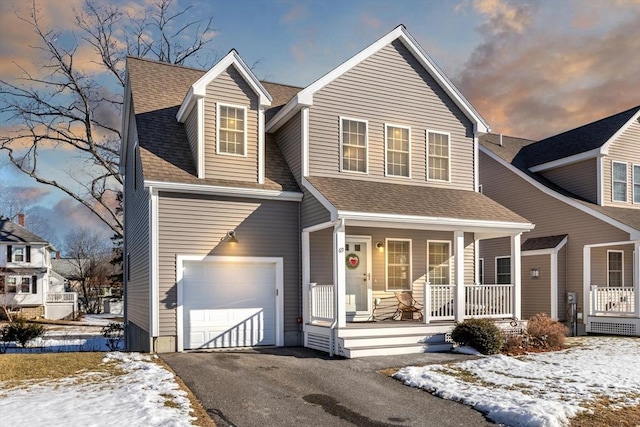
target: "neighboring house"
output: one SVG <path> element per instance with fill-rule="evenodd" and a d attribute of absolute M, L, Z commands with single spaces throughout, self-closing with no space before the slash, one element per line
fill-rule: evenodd
<path fill-rule="evenodd" d="M 640 335 L 639 267 L 640 263 L 640 105 L 626 111 L 537 142 L 492 134 L 481 137 L 480 180 L 484 194 L 533 221 L 537 225 L 527 236 L 522 246 L 522 313 L 525 318 L 542 311 L 557 319 L 568 320 L 567 292 L 576 292 L 579 323 L 589 332 L 628 335 Z M 484 283 L 498 283 L 511 280 L 506 262 L 510 256 L 507 241 L 482 241 L 480 254 L 484 268 Z"/>
<path fill-rule="evenodd" d="M 50 243 L 24 228 L 24 215 L 19 215 L 19 225 L 6 218 L 0 218 L 0 305 L 12 313 L 28 318 L 60 319 L 73 316 L 77 311 L 77 295 L 73 292 L 65 292 L 64 278 L 51 270 L 51 251 L 55 250 Z"/>
<path fill-rule="evenodd" d="M 478 135 L 489 131 L 486 123 L 421 48 L 402 25 L 304 89 L 259 81 L 235 51 L 231 51 L 208 72 L 140 59 L 128 58 L 120 172 L 125 176 L 125 274 L 127 345 L 132 350 L 170 352 L 188 349 L 263 345 L 306 346 L 349 357 L 416 352 L 445 347 L 444 334 L 451 330 L 454 320 L 483 316 L 501 319 L 520 317 L 519 274 L 509 284 L 478 286 L 477 243 L 482 239 L 501 237 L 509 238 L 513 271 L 519 271 L 521 234 L 534 226 L 527 220 L 478 192 Z M 393 294 L 406 290 L 425 307 L 422 322 L 373 322 L 398 305 Z"/>

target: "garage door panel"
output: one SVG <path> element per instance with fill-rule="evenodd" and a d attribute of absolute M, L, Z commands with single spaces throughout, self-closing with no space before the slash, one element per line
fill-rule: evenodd
<path fill-rule="evenodd" d="M 275 345 L 276 327 L 275 290 L 275 265 L 271 263 L 251 263 L 201 262 L 185 262 L 183 281 L 183 304 L 185 348 L 213 348 L 264 345 Z"/>

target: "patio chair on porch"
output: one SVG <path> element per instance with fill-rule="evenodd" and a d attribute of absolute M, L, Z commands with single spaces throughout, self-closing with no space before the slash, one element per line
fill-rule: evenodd
<path fill-rule="evenodd" d="M 417 314 L 417 320 L 422 321 L 423 319 L 423 305 L 418 302 L 413 298 L 412 293 L 408 291 L 398 292 L 394 294 L 398 302 L 397 310 L 393 317 L 396 320 L 414 320 L 416 319 L 415 315 Z"/>

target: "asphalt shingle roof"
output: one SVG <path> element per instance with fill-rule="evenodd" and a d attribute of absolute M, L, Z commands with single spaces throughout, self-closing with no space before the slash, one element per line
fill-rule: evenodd
<path fill-rule="evenodd" d="M 563 234 L 564 235 L 549 236 L 534 238 L 530 238 L 523 242 L 521 246 L 521 251 L 529 251 L 547 249 L 552 249 L 557 247 L 567 235 Z"/>
<path fill-rule="evenodd" d="M 18 224 L 15 223 L 6 218 L 2 217 L 0 219 L 0 242 L 31 244 L 50 244 L 47 241 L 26 229 Z"/>
<path fill-rule="evenodd" d="M 396 184 L 337 178 L 311 176 L 306 179 L 334 206 L 339 210 L 374 213 L 460 219 L 482 221 L 500 221 L 518 223 L 529 223 L 529 221 L 486 196 L 477 192 L 425 186 Z"/>

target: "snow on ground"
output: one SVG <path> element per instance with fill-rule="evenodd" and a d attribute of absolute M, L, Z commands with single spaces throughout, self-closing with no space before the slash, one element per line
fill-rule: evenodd
<path fill-rule="evenodd" d="M 464 403 L 486 414 L 489 419 L 508 426 L 527 427 L 558 427 L 568 425 L 568 419 L 585 410 L 589 403 L 601 398 L 610 398 L 618 407 L 640 405 L 640 369 L 637 364 L 640 359 L 640 339 L 620 337 L 584 337 L 575 340 L 579 345 L 560 352 L 539 353 L 515 358 L 501 355 L 495 355 L 453 364 L 403 368 L 393 376 L 407 385 L 424 389 L 440 397 Z"/>
<path fill-rule="evenodd" d="M 105 326 L 112 322 L 122 322 L 122 314 L 114 314 L 104 313 L 102 314 L 84 314 L 80 322 L 84 324 L 100 326 Z"/>
<path fill-rule="evenodd" d="M 70 378 L 44 383 L 36 383 L 7 388 L 0 383 L 0 414 L 2 414 L 2 425 L 18 425 L 34 427 L 79 426 L 159 426 L 178 427 L 191 425 L 190 404 L 185 392 L 180 390 L 172 374 L 145 355 L 114 352 L 106 354 L 103 363 L 118 363 L 127 372 L 122 376 L 94 377 L 102 374 L 86 374 L 80 378 Z"/>

